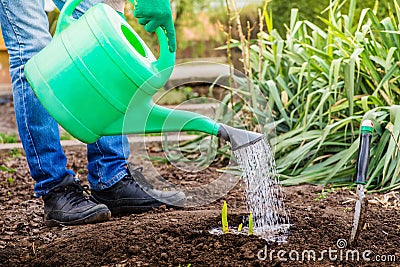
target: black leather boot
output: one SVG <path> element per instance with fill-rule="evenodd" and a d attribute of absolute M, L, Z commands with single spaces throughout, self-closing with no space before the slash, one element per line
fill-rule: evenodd
<path fill-rule="evenodd" d="M 79 181 L 76 181 L 72 175 L 68 175 L 47 194 L 42 197 L 44 204 L 44 221 L 47 226 L 68 225 L 72 225 L 94 223 L 102 222 L 110 219 L 111 214 L 106 205 L 94 203 L 82 193 L 87 190 L 80 185 Z"/>
<path fill-rule="evenodd" d="M 91 197 L 99 203 L 105 204 L 111 211 L 112 215 L 118 215 L 136 213 L 147 211 L 154 207 L 158 207 L 164 205 L 171 207 L 183 206 L 185 204 L 186 198 L 184 193 L 180 191 L 162 191 L 153 189 L 151 185 L 146 180 L 142 173 L 142 168 L 133 169 L 128 165 L 128 175 L 126 176 L 113 186 L 107 189 L 98 191 L 91 190 Z"/>

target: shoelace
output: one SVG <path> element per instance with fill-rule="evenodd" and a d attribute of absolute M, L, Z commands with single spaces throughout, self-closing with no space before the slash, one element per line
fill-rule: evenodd
<path fill-rule="evenodd" d="M 87 197 L 82 193 L 84 192 L 88 195 L 90 195 L 88 190 L 88 186 L 84 185 L 83 187 L 78 181 L 74 181 L 74 183 L 70 185 L 64 187 L 56 188 L 55 187 L 54 192 L 65 192 L 65 193 L 67 200 L 71 201 L 71 204 L 76 206 L 83 202 L 85 202 L 89 201 L 88 197 Z"/>
<path fill-rule="evenodd" d="M 128 168 L 129 174 L 124 178 L 130 182 L 131 183 L 135 182 L 135 186 L 137 187 L 146 188 L 152 189 L 153 187 L 146 179 L 142 173 L 143 169 L 143 167 L 139 167 L 135 169 L 133 169 L 131 165 Z"/>

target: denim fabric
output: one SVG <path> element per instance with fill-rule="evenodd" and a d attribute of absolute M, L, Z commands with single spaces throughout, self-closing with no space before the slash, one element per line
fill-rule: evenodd
<path fill-rule="evenodd" d="M 60 143 L 60 137 L 57 123 L 47 112 L 36 98 L 24 75 L 24 66 L 27 61 L 47 45 L 52 40 L 48 30 L 49 26 L 46 14 L 44 10 L 44 0 L 0 0 L 0 21 L 4 40 L 10 56 L 10 72 L 12 83 L 15 112 L 19 133 L 25 152 L 31 175 L 36 182 L 34 189 L 37 197 L 45 194 L 68 174 L 75 175 L 72 170 L 66 169 L 67 160 Z M 96 142 L 87 146 L 88 168 L 88 180 L 92 189 L 101 190 L 109 187 L 115 184 L 127 174 L 126 165 L 126 160 L 129 155 L 129 145 L 126 136 L 103 137 Z M 78 17 L 93 4 L 100 2 L 99 0 L 89 0 L 82 2 L 75 11 L 73 16 Z M 57 7 L 61 8 L 65 1 L 55 0 Z"/>

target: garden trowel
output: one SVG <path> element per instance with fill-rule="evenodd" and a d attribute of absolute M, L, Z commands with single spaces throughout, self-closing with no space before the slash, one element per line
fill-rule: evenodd
<path fill-rule="evenodd" d="M 370 153 L 370 142 L 372 137 L 373 127 L 373 123 L 369 120 L 364 120 L 361 126 L 360 142 L 359 147 L 357 164 L 356 171 L 355 183 L 357 184 L 356 193 L 357 197 L 354 216 L 352 229 L 350 239 L 350 244 L 355 244 L 356 241 L 365 221 L 365 217 L 367 206 L 367 200 L 365 197 L 364 186 L 366 183 L 366 178 L 368 170 L 369 159 Z"/>

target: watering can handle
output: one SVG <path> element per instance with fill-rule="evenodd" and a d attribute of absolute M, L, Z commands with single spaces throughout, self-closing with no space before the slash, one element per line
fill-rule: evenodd
<path fill-rule="evenodd" d="M 167 36 L 163 28 L 162 27 L 158 27 L 155 32 L 157 36 L 159 43 L 160 49 L 160 53 L 159 57 L 155 63 L 154 62 L 153 66 L 160 74 L 162 80 L 167 81 L 172 71 L 172 69 L 175 63 L 175 52 L 170 52 L 169 47 Z"/>
<path fill-rule="evenodd" d="M 167 37 L 165 31 L 162 27 L 158 27 L 155 31 L 159 42 L 160 48 L 160 55 L 157 61 L 153 63 L 153 67 L 160 75 L 160 80 L 164 81 L 168 80 L 175 62 L 175 52 L 170 52 Z M 77 20 L 72 17 L 73 12 L 82 0 L 67 0 L 62 9 L 60 13 L 59 18 L 57 24 L 55 35 L 59 34 L 71 24 Z"/>
<path fill-rule="evenodd" d="M 55 35 L 57 35 L 60 33 L 72 23 L 76 20 L 71 16 L 73 12 L 80 3 L 83 0 L 67 0 L 62 9 L 60 12 L 59 17 L 56 28 Z"/>

